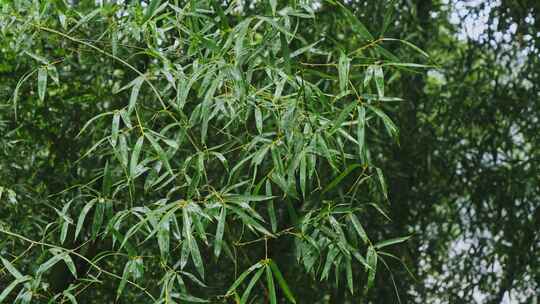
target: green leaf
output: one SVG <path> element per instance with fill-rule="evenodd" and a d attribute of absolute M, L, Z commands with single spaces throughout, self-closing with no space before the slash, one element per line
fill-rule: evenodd
<path fill-rule="evenodd" d="M 336 3 L 340 6 L 344 13 L 346 18 L 349 22 L 351 25 L 351 29 L 363 39 L 363 40 L 370 41 L 374 40 L 373 36 L 370 33 L 364 24 L 358 20 L 356 16 L 349 10 L 348 11 L 347 7 L 339 2 Z"/>
<path fill-rule="evenodd" d="M 379 98 L 384 96 L 384 76 L 382 68 L 380 65 L 376 65 L 375 67 L 374 65 L 374 76 L 377 90 Z"/>
<path fill-rule="evenodd" d="M 348 118 L 350 113 L 357 105 L 356 101 L 349 103 L 340 113 L 337 119 L 334 121 L 333 126 L 329 131 L 329 135 L 331 135 L 342 126 L 343 122 Z"/>
<path fill-rule="evenodd" d="M 0 292 L 0 303 L 4 303 L 3 302 L 12 290 L 18 285 L 25 282 L 30 280 L 32 278 L 29 276 L 23 276 L 21 277 L 20 277 L 11 282 L 8 286 L 4 287 L 4 288 L 1 294 Z"/>
<path fill-rule="evenodd" d="M 436 68 L 436 66 L 432 65 L 419 64 L 415 63 L 396 62 L 388 62 L 381 64 L 384 66 L 406 67 L 413 68 Z"/>
<path fill-rule="evenodd" d="M 64 243 L 67 236 L 67 234 L 69 226 L 69 222 L 67 220 L 63 219 L 62 222 L 60 238 L 60 243 L 62 244 Z"/>
<path fill-rule="evenodd" d="M 292 303 L 296 303 L 296 301 L 284 278 L 276 263 L 272 260 L 271 261 L 270 259 L 269 264 L 274 275 L 277 281 L 284 293 L 288 300 Z"/>
<path fill-rule="evenodd" d="M 358 113 L 357 130 L 358 152 L 363 163 L 365 163 L 364 151 L 366 146 L 365 145 L 365 130 L 366 114 L 364 106 L 360 106 L 356 108 Z"/>
<path fill-rule="evenodd" d="M 255 112 L 254 110 L 255 116 L 256 126 L 259 133 L 260 135 L 263 131 L 263 122 L 262 115 L 261 111 L 259 107 L 255 107 Z"/>
<path fill-rule="evenodd" d="M 9 261 L 3 258 L 0 258 L 3 264 L 10 273 L 17 279 L 21 279 L 23 276 Z"/>
<path fill-rule="evenodd" d="M 75 278 L 77 278 L 77 271 L 74 263 L 71 257 L 67 254 L 63 254 L 62 257 L 62 259 L 65 263 L 68 268 Z"/>
<path fill-rule="evenodd" d="M 120 118 L 120 114 L 117 110 L 114 114 L 112 122 L 111 133 L 111 143 L 113 147 L 115 147 L 117 143 L 118 139 L 119 131 Z"/>
<path fill-rule="evenodd" d="M 145 17 L 145 21 L 151 18 L 158 7 L 159 7 L 161 0 L 151 0 L 151 1 L 146 10 Z"/>
<path fill-rule="evenodd" d="M 388 246 L 395 244 L 401 243 L 411 238 L 412 236 L 413 235 L 409 235 L 409 236 L 394 238 L 382 241 L 375 244 L 374 247 L 376 249 L 381 249 Z"/>
<path fill-rule="evenodd" d="M 116 111 L 109 111 L 111 112 L 107 112 L 99 114 L 95 116 L 86 122 L 85 125 L 84 125 L 76 136 L 77 137 L 79 137 L 88 127 L 94 123 L 94 121 L 100 118 L 108 115 L 112 115 L 116 113 Z"/>
<path fill-rule="evenodd" d="M 38 93 L 39 99 L 43 102 L 45 98 L 46 91 L 47 85 L 47 71 L 46 67 L 40 67 L 38 71 Z"/>
<path fill-rule="evenodd" d="M 105 166 L 103 174 L 102 191 L 102 195 L 105 197 L 109 197 L 111 193 L 112 185 L 112 170 L 109 165 L 109 164 L 108 160 L 105 164 Z"/>
<path fill-rule="evenodd" d="M 29 56 L 33 58 L 35 60 L 45 65 L 49 65 L 50 64 L 48 60 L 45 58 L 41 56 L 34 53 L 29 52 L 25 50 L 24 53 Z"/>
<path fill-rule="evenodd" d="M 260 268 L 262 265 L 260 262 L 253 265 L 243 272 L 231 286 L 226 293 L 226 295 L 230 295 L 245 279 L 250 273 L 256 269 Z"/>
<path fill-rule="evenodd" d="M 355 214 L 351 213 L 348 216 L 352 223 L 354 228 L 358 234 L 365 244 L 368 244 L 369 242 L 368 236 L 367 235 L 361 224 Z"/>
<path fill-rule="evenodd" d="M 235 32 L 237 33 L 236 39 L 235 50 L 235 54 L 237 62 L 240 64 L 243 53 L 244 47 L 244 40 L 246 35 L 249 28 L 249 24 L 250 24 L 252 20 L 251 18 L 247 18 L 236 26 L 235 28 Z"/>
<path fill-rule="evenodd" d="M 173 298 L 177 298 L 183 301 L 191 302 L 196 303 L 206 303 L 210 302 L 210 301 L 196 297 L 193 296 L 185 293 L 174 293 L 171 295 Z"/>
<path fill-rule="evenodd" d="M 53 266 L 58 262 L 63 259 L 62 253 L 52 253 L 54 254 L 53 257 L 48 260 L 44 263 L 39 266 L 36 272 L 38 274 L 42 274 L 52 267 Z"/>
<path fill-rule="evenodd" d="M 138 163 L 138 161 L 140 154 L 144 141 L 144 137 L 142 136 L 138 138 L 138 139 L 133 150 L 133 152 L 131 156 L 130 165 L 130 175 L 131 179 L 134 179 L 136 175 L 136 170 Z"/>
<path fill-rule="evenodd" d="M 376 270 L 377 266 L 377 254 L 374 247 L 370 246 L 367 253 L 366 260 L 371 269 L 368 270 L 368 275 L 366 287 L 366 292 L 372 287 L 375 279 Z"/>
<path fill-rule="evenodd" d="M 233 211 L 233 212 L 239 216 L 243 223 L 249 227 L 250 229 L 254 229 L 257 230 L 262 233 L 269 236 L 272 236 L 272 233 L 270 232 L 260 224 L 253 218 L 247 214 L 239 208 L 236 207 L 229 204 L 229 205 L 226 206 Z"/>
<path fill-rule="evenodd" d="M 97 8 L 88 14 L 83 17 L 69 30 L 67 34 L 69 34 L 76 30 L 78 27 L 89 21 L 94 17 L 100 12 L 101 8 Z"/>
<path fill-rule="evenodd" d="M 392 120 L 382 111 L 376 107 L 369 105 L 368 104 L 368 108 L 372 111 L 380 118 L 381 118 L 388 133 L 391 137 L 394 137 L 398 135 L 398 129 Z"/>
<path fill-rule="evenodd" d="M 131 270 L 131 268 L 132 260 L 130 260 L 125 264 L 121 280 L 118 286 L 116 294 L 116 300 L 118 301 L 124 289 L 130 274 Z"/>
<path fill-rule="evenodd" d="M 348 175 L 355 169 L 361 167 L 361 165 L 359 164 L 348 165 L 347 169 L 342 172 L 335 178 L 324 188 L 322 194 L 326 193 L 331 190 L 335 187 Z"/>
<path fill-rule="evenodd" d="M 68 291 L 64 291 L 62 294 L 73 304 L 78 304 L 78 303 L 74 295 Z"/>
<path fill-rule="evenodd" d="M 342 92 L 346 90 L 348 86 L 349 78 L 350 60 L 344 52 L 341 52 L 339 60 L 338 69 L 339 77 L 339 81 L 340 91 L 343 91 Z"/>
<path fill-rule="evenodd" d="M 431 57 L 429 55 L 429 54 L 424 51 L 415 45 L 411 43 L 408 41 L 399 39 L 391 38 L 382 38 L 383 41 L 397 41 L 406 45 L 410 47 L 427 58 Z"/>
<path fill-rule="evenodd" d="M 354 288 L 352 272 L 351 258 L 350 257 L 346 257 L 345 260 L 345 266 L 346 270 L 347 282 L 351 294 L 354 294 Z"/>
<path fill-rule="evenodd" d="M 265 270 L 265 268 L 260 268 L 255 274 L 250 281 L 248 285 L 241 298 L 240 303 L 243 304 L 247 304 L 250 293 L 252 289 L 261 276 L 262 274 Z"/>
<path fill-rule="evenodd" d="M 168 158 L 163 150 L 150 133 L 145 133 L 146 138 L 147 138 L 158 155 L 158 157 L 162 162 L 168 170 L 172 177 L 174 174 L 168 160 Z"/>
<path fill-rule="evenodd" d="M 276 12 L 277 4 L 277 0 L 269 0 L 272 12 L 272 15 L 275 16 Z"/>
<path fill-rule="evenodd" d="M 282 32 L 278 35 L 280 35 L 280 43 L 282 51 L 282 57 L 285 63 L 285 71 L 290 74 L 291 72 L 291 62 L 289 45 L 286 38 L 285 34 Z"/>
<path fill-rule="evenodd" d="M 128 113 L 131 114 L 136 105 L 137 100 L 142 84 L 144 81 L 144 76 L 139 76 L 134 80 L 133 84 L 129 101 L 128 109 Z"/>
<path fill-rule="evenodd" d="M 223 241 L 223 237 L 225 224 L 226 220 L 226 208 L 223 206 L 221 209 L 219 220 L 217 226 L 215 238 L 215 242 L 214 253 L 217 258 L 220 254 Z"/>
<path fill-rule="evenodd" d="M 95 239 L 99 233 L 100 230 L 104 219 L 105 205 L 104 199 L 100 199 L 97 203 L 94 212 L 93 222 L 92 224 L 91 239 Z"/>
<path fill-rule="evenodd" d="M 192 259 L 196 269 L 200 276 L 204 279 L 205 274 L 204 269 L 203 261 L 200 253 L 198 245 L 195 239 L 191 238 L 189 242 L 188 240 L 188 245 L 190 249 Z"/>
<path fill-rule="evenodd" d="M 382 192 L 386 200 L 387 198 L 388 200 L 388 196 L 386 183 L 381 169 L 380 168 L 376 168 L 376 171 L 381 189 Z"/>
<path fill-rule="evenodd" d="M 270 302 L 270 304 L 277 304 L 276 294 L 273 277 L 272 274 L 270 267 L 267 265 L 265 267 L 266 273 L 267 283 L 269 295 L 268 295 Z"/>
<path fill-rule="evenodd" d="M 163 216 L 167 218 L 161 220 L 158 224 L 159 225 L 157 235 L 159 250 L 160 248 L 161 258 L 164 260 L 166 260 L 169 254 L 169 246 L 170 242 L 169 238 L 170 232 L 170 218 L 167 216 Z"/>
<path fill-rule="evenodd" d="M 267 206 L 267 210 L 269 215 L 272 231 L 272 232 L 276 232 L 277 228 L 277 219 L 274 204 L 274 200 L 270 200 Z M 272 197 L 272 192 L 271 183 L 268 179 L 265 186 L 266 188 L 266 195 L 270 197 Z"/>

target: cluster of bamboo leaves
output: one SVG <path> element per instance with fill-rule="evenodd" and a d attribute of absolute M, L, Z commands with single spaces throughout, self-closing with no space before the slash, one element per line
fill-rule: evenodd
<path fill-rule="evenodd" d="M 14 279 L 0 294 L 0 302 L 12 295 L 16 304 L 44 300 L 77 302 L 77 295 L 90 286 L 98 290 L 102 280 L 113 280 L 117 299 L 127 294 L 157 303 L 196 302 L 232 299 L 244 304 L 265 297 L 270 303 L 297 302 L 286 274 L 298 275 L 279 266 L 276 257 L 292 255 L 303 274 L 326 281 L 333 272 L 337 283 L 343 277 L 351 294 L 373 286 L 376 270 L 383 257 L 396 258 L 381 249 L 406 240 L 407 236 L 378 241 L 370 240 L 362 224 L 368 208 L 383 215 L 388 198 L 383 174 L 370 152 L 371 145 L 387 145 L 399 133 L 383 105 L 400 99 L 385 95 L 385 84 L 398 69 L 421 67 L 412 63 L 404 63 L 381 46 L 394 39 L 374 37 L 343 5 L 329 1 L 350 22 L 351 32 L 361 44 L 353 52 L 330 46 L 333 36 L 307 41 L 297 30 L 317 21 L 317 3 L 302 0 L 285 5 L 276 1 L 260 3 L 260 15 L 244 14 L 242 2 L 153 0 L 146 4 L 71 5 L 63 1 L 17 1 L 3 7 L 1 19 L 2 34 L 9 46 L 33 66 L 18 83 L 9 102 L 15 119 L 21 115 L 21 102 L 46 103 L 50 99 L 63 97 L 56 88 L 69 85 L 68 73 L 89 64 L 106 66 L 112 72 L 97 90 L 105 90 L 110 99 L 95 105 L 95 115 L 84 124 L 76 138 L 90 138 L 92 143 L 80 156 L 80 160 L 90 159 L 97 166 L 86 179 L 50 197 L 51 221 L 43 225 L 40 241 L 18 233 L 16 227 L 1 227 L 2 237 L 18 239 L 40 253 L 37 265 L 18 271 L 16 252 L 2 256 L 3 270 Z M 229 274 L 226 288 L 216 292 L 205 292 L 217 283 L 207 276 L 210 260 L 239 268 L 239 274 Z M 48 289 L 47 275 L 57 263 L 65 263 L 75 280 L 59 294 Z M 64 58 L 57 58 L 40 46 L 42 40 L 66 50 Z M 106 242 L 97 255 L 86 257 L 81 246 Z M 288 252 L 273 252 L 272 243 L 286 242 Z M 34 98 L 20 100 L 22 90 L 34 90 Z M 353 277 L 358 272 L 365 273 L 365 278 L 355 284 Z M 82 273 L 74 258 L 90 266 Z M 421 51 L 404 41 L 396 41 L 413 51 Z"/>

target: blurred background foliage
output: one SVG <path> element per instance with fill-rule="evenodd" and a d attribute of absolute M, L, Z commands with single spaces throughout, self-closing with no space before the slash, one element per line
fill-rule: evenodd
<path fill-rule="evenodd" d="M 106 276 L 78 256 L 72 256 L 79 280 L 72 277 L 67 263 L 56 263 L 45 281 L 52 286 L 34 296 L 32 301 L 49 301 L 56 294 L 67 303 L 73 294 L 79 303 L 114 302 L 124 275 L 161 299 L 173 272 L 187 281 L 180 292 L 217 302 L 241 300 L 223 296 L 240 273 L 266 255 L 277 263 L 298 303 L 539 303 L 540 286 L 540 180 L 537 170 L 539 163 L 540 3 L 535 0 L 459 1 L 455 0 L 335 1 L 167 1 L 178 8 L 197 7 L 202 11 L 188 13 L 178 34 L 183 42 L 173 44 L 167 26 L 180 14 L 171 6 L 160 8 L 165 1 L 1 1 L 0 80 L 0 224 L 3 230 L 34 240 L 34 244 L 4 233 L 0 239 L 0 254 L 24 274 L 34 273 L 53 256 L 41 242 L 72 249 L 120 277 Z M 228 89 L 241 97 L 270 86 L 270 96 L 284 74 L 290 76 L 284 94 L 297 101 L 308 92 L 312 101 L 297 111 L 324 130 L 324 119 L 339 123 L 320 134 L 337 154 L 317 156 L 325 160 L 305 192 L 299 170 L 286 174 L 286 182 L 273 182 L 278 229 L 273 229 L 266 208 L 256 209 L 264 216 L 269 234 L 294 232 L 295 211 L 304 224 L 307 211 L 327 208 L 348 214 L 358 202 L 376 201 L 380 209 L 361 209 L 357 216 L 373 243 L 412 234 L 409 240 L 383 249 L 372 288 L 366 292 L 372 273 L 355 260 L 350 277 L 354 280 L 354 294 L 348 291 L 347 250 L 341 249 L 335 278 L 320 281 L 321 270 L 310 268 L 308 245 L 287 236 L 260 242 L 262 231 L 246 232 L 255 245 L 239 246 L 233 242 L 244 235 L 243 226 L 228 222 L 222 257 L 215 258 L 215 231 L 221 208 L 203 211 L 212 221 L 200 224 L 211 231 L 207 247 L 202 233 L 197 236 L 207 277 L 202 286 L 194 252 L 184 275 L 163 255 L 163 241 L 133 242 L 137 255 L 117 248 L 123 237 L 104 226 L 94 231 L 95 212 L 104 213 L 105 220 L 112 219 L 111 207 L 90 210 L 79 240 L 74 234 L 78 218 L 88 202 L 109 195 L 138 206 L 154 203 L 170 190 L 186 198 L 211 199 L 212 191 L 204 185 L 225 185 L 222 156 L 200 158 L 209 174 L 202 176 L 199 164 L 186 165 L 191 187 L 175 189 L 169 184 L 158 190 L 127 177 L 122 183 L 122 155 L 106 142 L 88 155 L 84 154 L 105 136 L 135 151 L 137 127 L 124 126 L 126 115 L 112 113 L 94 121 L 79 137 L 80 130 L 96 115 L 125 108 L 138 82 L 120 92 L 143 71 L 166 99 L 177 89 L 167 81 L 166 66 L 191 65 L 186 75 L 196 74 L 193 59 L 204 56 L 224 61 L 244 60 L 248 66 L 279 68 L 283 74 L 253 73 L 253 87 Z M 288 118 L 286 109 L 273 109 L 262 100 L 254 100 L 262 110 L 239 108 L 231 126 L 223 119 L 210 122 L 206 144 L 203 133 L 204 117 L 188 117 L 198 110 L 193 102 L 177 113 L 181 123 L 196 124 L 194 140 L 229 152 L 235 145 L 220 147 L 223 137 L 241 145 L 276 128 L 301 131 L 284 142 L 289 156 L 303 153 L 293 142 L 307 141 L 318 132 L 300 130 L 300 125 L 279 125 Z M 351 158 L 356 148 L 349 142 L 332 139 L 348 118 L 362 115 L 359 107 L 340 116 L 345 107 L 328 103 L 350 86 L 341 80 L 345 67 L 350 68 L 350 85 L 356 88 L 392 119 L 400 132 L 387 132 L 394 126 L 372 110 L 365 114 L 372 120 L 365 133 L 370 156 L 360 153 Z M 157 137 L 166 154 L 184 158 L 170 160 L 174 171 L 192 152 L 147 131 L 142 155 L 152 159 L 141 165 L 157 175 L 167 171 L 165 158 L 150 140 Z M 142 83 L 136 117 L 158 133 L 172 121 L 148 85 Z M 247 34 L 231 29 L 254 15 L 273 18 L 275 10 L 295 7 L 277 19 L 279 23 Z M 233 176 L 232 180 L 254 179 L 241 193 L 266 194 L 266 180 L 250 167 Z M 263 173 L 272 157 L 252 144 L 247 151 L 225 155 L 231 170 L 246 156 L 261 159 Z M 369 260 L 369 247 L 352 234 L 354 224 L 339 217 L 348 239 Z M 119 301 L 150 302 L 138 287 L 128 283 Z M 251 293 L 255 304 L 271 299 L 265 274 Z M 364 87 L 369 66 L 384 66 L 384 95 L 377 80 Z M 332 254 L 332 238 L 319 238 L 316 243 L 323 247 L 317 263 L 321 269 Z M 249 35 L 252 55 L 243 57 L 235 35 Z M 40 66 L 46 65 L 47 81 L 46 98 L 41 98 L 39 90 Z M 15 278 L 3 263 L 0 286 L 4 290 Z M 207 85 L 200 79 L 189 98 L 201 99 Z M 234 37 L 228 53 L 226 40 L 214 35 L 221 31 Z M 115 134 L 114 120 L 128 131 L 125 138 Z M 331 191 L 323 190 L 343 172 L 348 172 Z M 171 242 L 171 255 L 177 258 L 186 255 Z M 278 288 L 277 303 L 287 302 L 287 292 Z M 132 217 L 121 230 L 123 234 L 138 222 Z M 291 53 L 317 42 L 290 61 Z M 189 146 L 186 134 L 173 138 Z M 358 177 L 370 181 L 355 189 Z M 109 169 L 116 184 L 107 186 Z M 17 294 L 14 290 L 4 302 L 13 302 Z M 136 208 L 139 219 L 151 217 Z M 231 71 L 231 87 L 239 82 Z M 231 128 L 232 132 L 218 133 L 217 128 Z M 39 27 L 43 26 L 69 35 L 65 36 Z M 387 183 L 381 183 L 378 172 L 383 172 Z M 348 169 L 357 162 L 365 168 Z M 125 60 L 133 70 L 114 57 Z M 286 33 L 294 29 L 294 39 Z M 215 64 L 217 70 L 229 68 Z"/>

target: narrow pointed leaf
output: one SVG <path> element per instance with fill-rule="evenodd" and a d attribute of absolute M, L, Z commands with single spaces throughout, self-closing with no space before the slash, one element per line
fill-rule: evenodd
<path fill-rule="evenodd" d="M 268 291 L 269 295 L 268 295 L 270 303 L 271 304 L 277 304 L 276 293 L 275 288 L 274 281 L 270 267 L 267 265 L 266 267 L 265 265 L 267 283 Z"/>
<path fill-rule="evenodd" d="M 215 241 L 214 253 L 217 258 L 220 254 L 223 241 L 223 237 L 225 224 L 226 220 L 226 208 L 222 206 L 219 219 L 217 226 L 216 232 Z"/>
<path fill-rule="evenodd" d="M 394 238 L 382 241 L 375 244 L 374 247 L 377 249 L 381 249 L 388 246 L 404 242 L 412 237 L 412 235 L 409 235 L 409 236 Z"/>
<path fill-rule="evenodd" d="M 44 101 L 46 92 L 47 84 L 47 70 L 45 67 L 41 67 L 38 71 L 38 95 L 40 100 L 43 101 Z"/>
<path fill-rule="evenodd" d="M 274 276 L 288 300 L 292 303 L 296 303 L 296 301 L 283 276 L 276 263 L 272 260 L 271 259 L 269 263 Z"/>

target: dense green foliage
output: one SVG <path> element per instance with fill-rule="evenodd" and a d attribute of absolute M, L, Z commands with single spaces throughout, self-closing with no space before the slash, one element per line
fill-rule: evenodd
<path fill-rule="evenodd" d="M 539 165 L 540 4 L 536 1 L 342 1 L 63 1 L 0 0 L 0 299 L 4 303 L 168 303 L 201 302 L 224 303 L 537 303 L 540 286 L 540 184 L 536 170 Z"/>
<path fill-rule="evenodd" d="M 346 285 L 351 295 L 365 293 L 373 285 L 378 262 L 393 256 L 384 251 L 387 246 L 405 241 L 407 237 L 371 240 L 363 229 L 362 218 L 375 213 L 381 213 L 388 196 L 383 174 L 370 147 L 390 142 L 399 132 L 383 108 L 385 103 L 400 100 L 385 94 L 385 78 L 408 67 L 417 68 L 421 65 L 403 62 L 379 45 L 386 42 L 401 44 L 413 51 L 422 52 L 408 42 L 387 38 L 375 39 L 347 8 L 339 4 L 330 4 L 347 23 L 333 34 L 356 36 L 342 46 L 331 37 L 297 31 L 317 25 L 319 12 L 310 5 L 299 3 L 281 7 L 274 2 L 264 3 L 255 12 L 245 12 L 235 3 L 226 6 L 198 1 L 180 4 L 152 0 L 146 8 L 140 5 L 64 5 L 62 1 L 20 2 L 4 7 L 4 52 L 8 70 L 25 71 L 13 88 L 7 111 L 9 137 L 16 137 L 15 142 L 6 142 L 8 155 L 16 156 L 2 173 L 12 182 L 5 189 L 14 202 L 4 207 L 11 213 L 1 231 L 7 237 L 2 261 L 13 280 L 2 295 L 11 296 L 10 289 L 19 288 L 15 303 L 56 299 L 89 298 L 107 302 L 118 298 L 163 303 L 179 300 L 201 302 L 231 297 L 241 302 L 295 300 L 293 281 L 324 279 L 335 273 L 335 286 Z"/>

